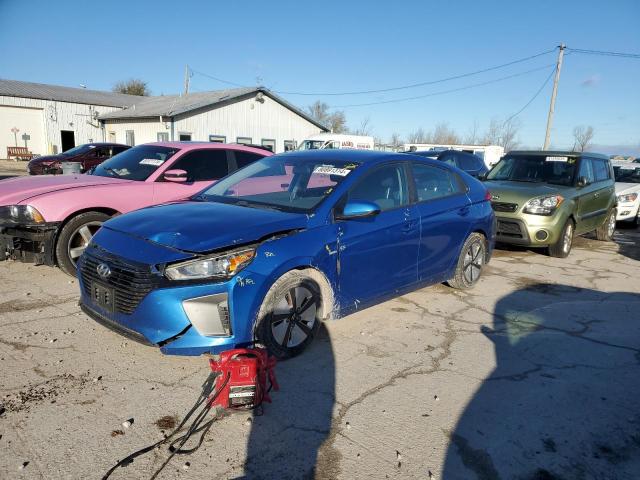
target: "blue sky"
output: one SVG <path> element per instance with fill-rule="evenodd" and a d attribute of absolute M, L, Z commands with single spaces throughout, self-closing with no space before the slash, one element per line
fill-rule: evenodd
<path fill-rule="evenodd" d="M 243 85 L 263 84 L 276 91 L 335 92 L 381 89 L 439 79 L 494 66 L 554 48 L 561 43 L 574 48 L 640 53 L 640 4 L 637 0 L 599 1 L 398 1 L 394 2 L 196 1 L 119 1 L 104 2 L 28 0 L 0 0 L 0 78 L 102 89 L 110 89 L 117 80 L 135 77 L 147 80 L 153 94 L 181 92 L 185 63 L 200 72 Z M 640 146 L 640 59 L 573 54 L 564 58 L 551 143 L 557 147 L 572 147 L 572 130 L 577 124 L 593 125 L 596 144 Z M 404 136 L 419 127 L 429 130 L 442 121 L 463 135 L 477 124 L 482 134 L 492 118 L 505 119 L 522 108 L 540 88 L 553 67 L 476 88 L 409 101 L 362 107 L 343 108 L 351 128 L 368 118 L 375 134 L 386 140 L 394 131 Z M 281 95 L 302 108 L 318 99 L 337 106 L 390 100 L 461 88 L 555 63 L 556 52 L 523 63 L 464 79 L 394 92 L 351 96 Z M 552 81 L 519 117 L 521 124 L 519 139 L 524 146 L 539 147 L 543 142 Z M 193 90 L 215 90 L 228 86 L 197 73 L 191 78 Z"/>

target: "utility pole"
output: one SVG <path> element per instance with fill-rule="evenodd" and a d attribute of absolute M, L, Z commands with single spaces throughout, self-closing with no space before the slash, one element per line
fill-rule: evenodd
<path fill-rule="evenodd" d="M 559 53 L 557 63 L 553 89 L 552 93 L 550 106 L 548 116 L 545 139 L 544 143 L 543 150 L 547 150 L 549 146 L 550 142 L 550 138 L 553 121 L 554 110 L 557 93 L 558 86 L 561 70 L 564 53 L 566 46 L 564 43 L 559 46 Z"/>
<path fill-rule="evenodd" d="M 185 69 L 184 88 L 184 95 L 187 95 L 189 92 L 190 77 L 190 73 L 188 65 L 185 65 Z"/>

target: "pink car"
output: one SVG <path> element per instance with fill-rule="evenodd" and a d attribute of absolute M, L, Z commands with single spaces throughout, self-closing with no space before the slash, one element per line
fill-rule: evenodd
<path fill-rule="evenodd" d="M 86 174 L 26 177 L 22 177 L 0 180 L 0 260 L 12 259 L 39 264 L 57 265 L 68 274 L 75 275 L 76 262 L 102 224 L 112 216 L 148 206 L 186 198 L 198 192 L 220 178 L 261 158 L 272 155 L 269 151 L 249 146 L 208 143 L 176 142 L 161 142 L 136 146 L 109 159 Z"/>

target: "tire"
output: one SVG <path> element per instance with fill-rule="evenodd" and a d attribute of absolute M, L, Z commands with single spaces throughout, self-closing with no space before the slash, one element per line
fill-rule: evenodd
<path fill-rule="evenodd" d="M 548 247 L 548 252 L 549 256 L 557 258 L 566 258 L 570 254 L 575 230 L 575 225 L 572 219 L 568 219 L 563 228 L 560 236 L 556 243 L 553 244 Z"/>
<path fill-rule="evenodd" d="M 487 247 L 486 244 L 486 238 L 481 233 L 472 233 L 466 240 L 461 250 L 456 267 L 454 277 L 447 282 L 452 288 L 459 289 L 468 289 L 473 287 L 480 277 L 485 263 Z"/>
<path fill-rule="evenodd" d="M 264 299 L 258 314 L 255 335 L 257 341 L 266 347 L 269 353 L 279 359 L 285 359 L 293 357 L 303 352 L 313 340 L 320 326 L 321 319 L 322 303 L 321 291 L 316 282 L 303 271 L 294 270 L 286 273 L 273 284 Z"/>
<path fill-rule="evenodd" d="M 615 232 L 616 226 L 616 210 L 614 207 L 607 216 L 605 222 L 601 226 L 596 229 L 596 236 L 598 240 L 603 241 L 612 241 Z"/>
<path fill-rule="evenodd" d="M 86 212 L 73 217 L 61 230 L 56 241 L 55 252 L 57 263 L 63 272 L 71 276 L 76 276 L 76 262 L 77 260 L 91 240 L 93 236 L 104 222 L 110 218 L 109 215 L 99 212 Z"/>

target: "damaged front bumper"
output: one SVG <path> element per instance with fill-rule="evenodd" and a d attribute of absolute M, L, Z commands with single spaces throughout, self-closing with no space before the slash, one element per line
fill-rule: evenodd
<path fill-rule="evenodd" d="M 47 223 L 27 225 L 11 224 L 0 224 L 0 261 L 7 260 L 14 260 L 28 263 L 43 264 L 52 266 L 55 264 L 54 245 L 56 235 L 59 226 L 59 222 L 50 222 Z"/>

